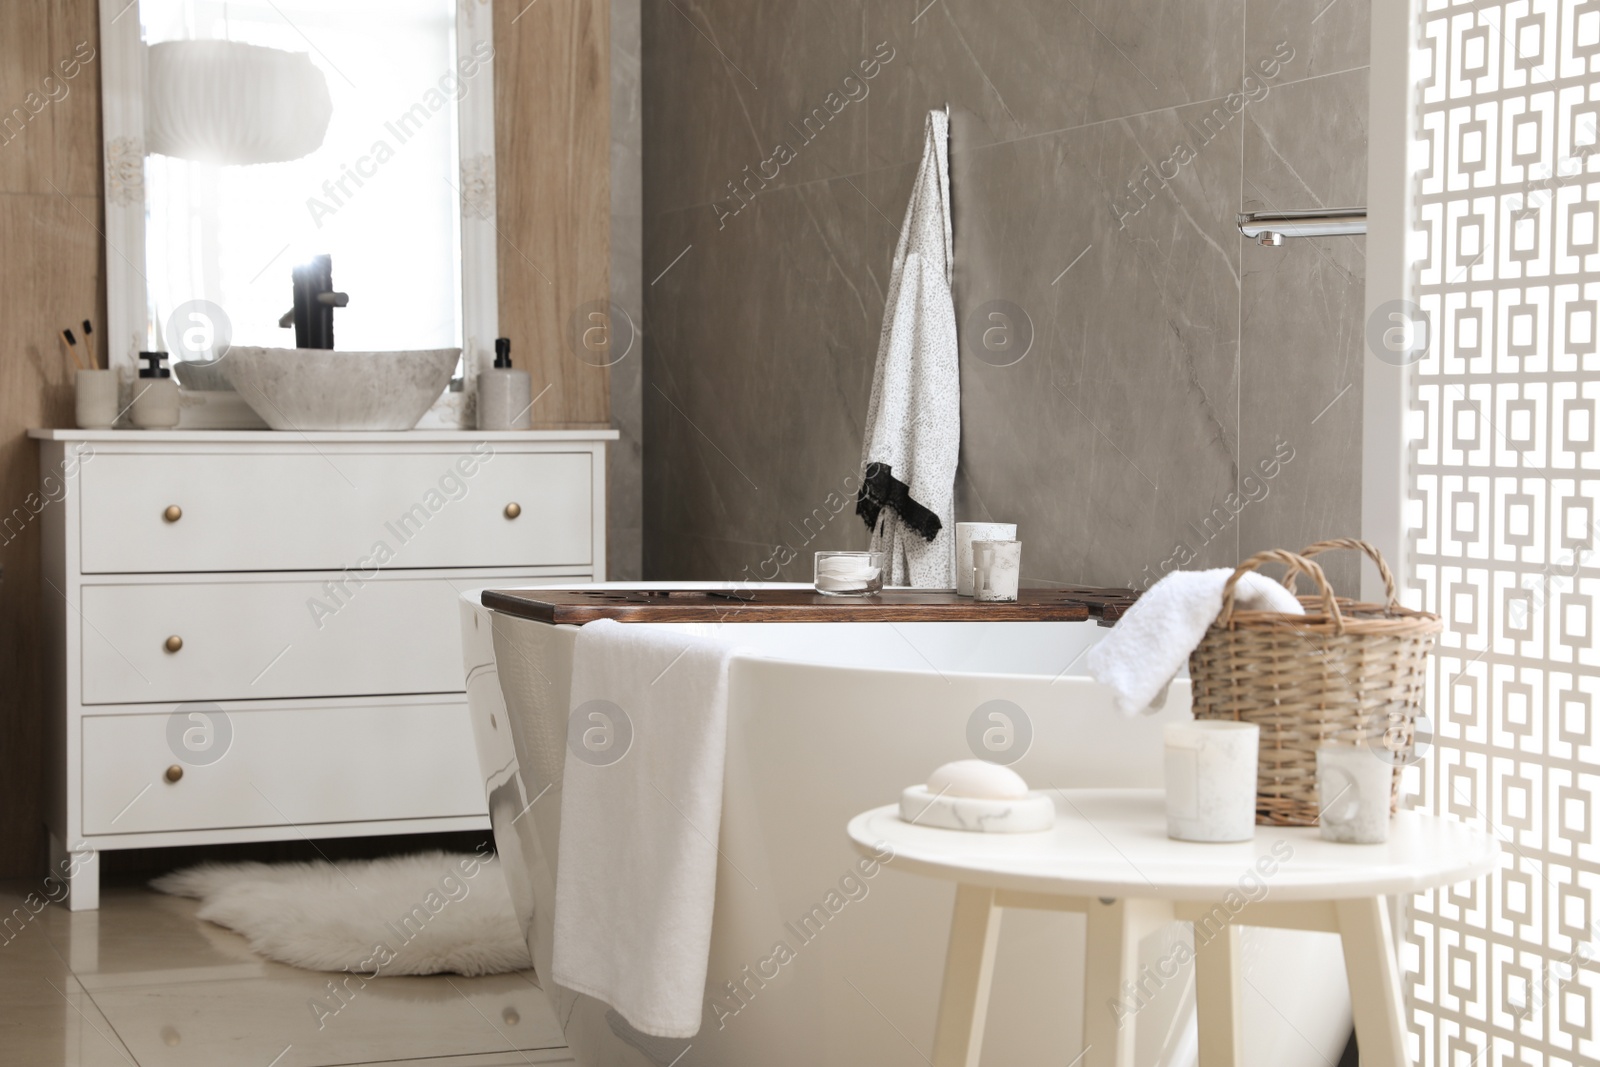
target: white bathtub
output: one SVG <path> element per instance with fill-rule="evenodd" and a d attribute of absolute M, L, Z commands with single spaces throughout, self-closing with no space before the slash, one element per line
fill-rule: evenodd
<path fill-rule="evenodd" d="M 728 752 L 707 1001 L 720 1003 L 690 1043 L 639 1038 L 602 1004 L 545 982 L 581 1067 L 678 1063 L 678 1067 L 812 1067 L 821 1064 L 919 1067 L 928 1062 L 953 894 L 951 885 L 884 868 L 807 943 L 797 944 L 785 925 L 812 910 L 856 863 L 843 827 L 854 813 L 886 803 L 942 762 L 973 756 L 968 737 L 975 711 L 992 700 L 1010 701 L 1032 726 L 1032 744 L 1012 765 L 1034 788 L 1161 785 L 1161 726 L 1188 716 L 1188 682 L 1179 682 L 1161 715 L 1128 720 L 1111 710 L 1108 692 L 1083 676 L 1081 656 L 1105 631 L 1090 623 L 785 624 L 682 625 L 682 629 L 717 633 L 750 650 L 735 659 L 731 674 Z M 474 592 L 464 595 L 462 616 L 468 693 L 497 845 L 538 971 L 548 975 L 571 659 L 576 631 L 489 612 Z M 983 1058 L 985 1065 L 1066 1065 L 1081 1051 L 1083 926 L 1078 916 L 1012 911 L 1004 919 Z M 1331 936 L 1245 929 L 1245 1017 L 1250 1065 L 1292 1067 L 1336 1062 L 1350 1028 L 1339 942 Z M 1193 1064 L 1192 969 L 1162 983 L 1136 1018 L 1140 1064 Z M 793 944 L 796 957 L 763 985 L 745 980 L 745 968 L 769 957 L 780 938 Z M 1177 923 L 1142 946 L 1152 966 L 1189 934 Z M 742 999 L 731 998 L 724 982 L 744 981 Z"/>

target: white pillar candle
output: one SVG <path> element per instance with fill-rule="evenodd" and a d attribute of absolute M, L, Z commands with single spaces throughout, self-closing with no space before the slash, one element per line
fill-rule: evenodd
<path fill-rule="evenodd" d="M 1198 720 L 1167 725 L 1164 730 L 1166 803 L 1169 838 L 1202 842 L 1233 842 L 1253 839 L 1255 830 L 1259 729 L 1255 724 L 1221 720 Z"/>
<path fill-rule="evenodd" d="M 1327 840 L 1344 843 L 1373 844 L 1387 841 L 1390 821 L 1390 798 L 1394 766 L 1365 746 L 1326 744 L 1318 749 L 1317 756 L 1321 837 Z"/>
<path fill-rule="evenodd" d="M 977 540 L 973 542 L 973 595 L 978 601 L 1008 602 L 1017 601 L 1020 581 L 1020 557 L 1021 545 L 1019 541 Z"/>
<path fill-rule="evenodd" d="M 956 527 L 956 560 L 957 594 L 963 596 L 973 596 L 973 573 L 974 563 L 972 545 L 975 540 L 1014 540 L 1018 529 L 1015 524 L 992 522 L 957 522 Z"/>

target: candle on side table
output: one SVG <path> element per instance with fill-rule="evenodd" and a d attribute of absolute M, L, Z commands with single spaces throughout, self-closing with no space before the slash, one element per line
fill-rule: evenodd
<path fill-rule="evenodd" d="M 1256 724 L 1219 720 L 1201 720 L 1169 724 L 1164 728 L 1166 805 L 1169 837 L 1179 840 L 1203 842 L 1233 842 L 1253 839 L 1255 830 L 1259 728 Z"/>
<path fill-rule="evenodd" d="M 1389 836 L 1391 787 L 1394 771 L 1393 764 L 1378 757 L 1366 746 L 1326 744 L 1317 750 L 1317 762 L 1321 836 L 1326 840 L 1343 843 L 1374 844 L 1387 841 Z"/>

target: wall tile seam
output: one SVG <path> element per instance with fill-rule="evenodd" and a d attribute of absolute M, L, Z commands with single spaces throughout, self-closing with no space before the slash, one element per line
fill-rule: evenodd
<path fill-rule="evenodd" d="M 1130 114 L 1107 118 L 961 149 L 962 154 L 976 154 L 1025 143 L 1043 138 L 1091 129 L 1095 127 L 1203 105 L 1220 103 L 1227 98 L 1223 96 L 1187 102 Z M 791 191 L 826 183 L 863 178 L 920 163 L 920 154 L 854 171 L 822 175 L 799 182 L 770 183 L 761 193 Z M 711 208 L 723 198 L 699 202 L 644 212 L 647 219 L 663 219 L 673 215 Z M 1301 79 L 1273 83 L 1274 90 L 1370 69 L 1368 64 L 1339 71 L 1316 75 Z"/>
<path fill-rule="evenodd" d="M 1235 326 L 1233 363 L 1233 424 L 1235 428 L 1234 494 L 1241 494 L 1243 443 L 1245 433 L 1243 410 L 1245 267 L 1245 249 L 1241 232 L 1237 237 L 1235 252 L 1239 283 L 1235 304 Z M 1239 75 L 1241 86 L 1250 73 L 1249 44 L 1249 2 L 1245 0 L 1240 7 Z M 1246 126 L 1241 123 L 1241 134 L 1238 139 L 1238 206 L 1242 207 L 1245 201 L 1247 137 L 1242 133 Z M 1235 559 L 1242 559 L 1242 523 L 1234 522 L 1232 532 Z"/>

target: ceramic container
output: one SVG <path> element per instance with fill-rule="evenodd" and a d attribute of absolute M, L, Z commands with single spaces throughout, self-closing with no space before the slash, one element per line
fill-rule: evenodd
<path fill-rule="evenodd" d="M 141 429 L 171 429 L 178 426 L 180 419 L 180 400 L 178 383 L 170 378 L 139 378 L 133 383 L 134 396 L 130 410 L 130 417 L 133 425 Z"/>
<path fill-rule="evenodd" d="M 973 563 L 973 596 L 979 601 L 1012 602 L 1017 600 L 1020 581 L 1020 564 L 1021 542 L 1013 540 L 977 540 L 972 543 Z"/>
<path fill-rule="evenodd" d="M 1394 767 L 1365 746 L 1327 744 L 1318 749 L 1317 758 L 1321 837 L 1326 840 L 1343 843 L 1370 844 L 1382 843 L 1388 839 L 1390 819 L 1390 798 Z"/>
<path fill-rule="evenodd" d="M 120 410 L 117 371 L 109 369 L 81 369 L 76 371 L 75 388 L 75 415 L 77 426 L 83 429 L 108 429 L 113 426 Z"/>
<path fill-rule="evenodd" d="M 175 428 L 180 422 L 180 400 L 178 383 L 171 375 L 167 353 L 159 351 L 145 351 L 140 353 L 140 360 L 148 365 L 141 366 L 133 385 L 133 395 L 130 406 L 130 420 L 136 428 L 158 430 Z"/>
<path fill-rule="evenodd" d="M 515 369 L 487 368 L 478 373 L 478 429 L 501 431 L 530 429 L 532 425 L 532 400 L 531 377 L 528 371 Z"/>
<path fill-rule="evenodd" d="M 1166 806 L 1169 837 L 1178 840 L 1202 842 L 1237 842 L 1254 838 L 1259 729 L 1256 724 L 1217 720 L 1198 720 L 1168 724 L 1164 729 Z"/>
<path fill-rule="evenodd" d="M 956 558 L 957 594 L 963 596 L 973 596 L 973 563 L 972 544 L 974 540 L 1014 540 L 1018 529 L 1015 524 L 992 522 L 957 522 L 956 527 Z"/>
<path fill-rule="evenodd" d="M 204 360 L 190 360 L 174 359 L 171 364 L 171 368 L 178 380 L 182 389 L 191 392 L 233 392 L 233 387 L 229 384 L 220 359 Z"/>

